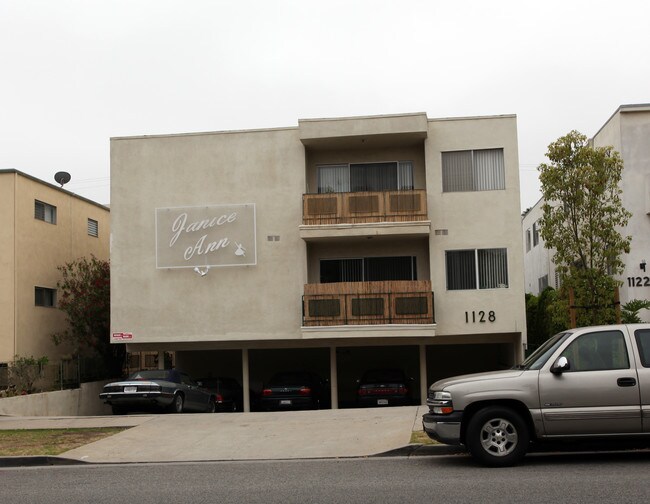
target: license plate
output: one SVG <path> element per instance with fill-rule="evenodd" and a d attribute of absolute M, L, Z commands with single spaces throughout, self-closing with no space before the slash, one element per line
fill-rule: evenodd
<path fill-rule="evenodd" d="M 386 399 L 378 399 L 377 402 L 378 405 L 388 405 L 388 400 Z"/>
<path fill-rule="evenodd" d="M 135 386 L 128 386 L 124 387 L 124 392 L 127 393 L 133 393 L 137 392 L 137 387 Z"/>
<path fill-rule="evenodd" d="M 291 405 L 292 403 L 292 401 L 290 400 L 286 400 L 287 399 L 283 400 L 280 400 L 280 405 Z"/>

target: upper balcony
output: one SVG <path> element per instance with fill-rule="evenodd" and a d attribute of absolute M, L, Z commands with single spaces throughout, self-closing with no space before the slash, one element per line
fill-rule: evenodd
<path fill-rule="evenodd" d="M 345 192 L 318 194 L 303 194 L 303 225 L 355 224 L 364 223 L 428 221 L 426 190 L 399 190 L 398 191 L 350 192 Z"/>

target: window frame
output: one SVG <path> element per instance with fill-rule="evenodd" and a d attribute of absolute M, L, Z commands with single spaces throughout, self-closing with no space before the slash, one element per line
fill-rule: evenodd
<path fill-rule="evenodd" d="M 94 219 L 88 218 L 87 226 L 87 230 L 88 236 L 99 238 L 99 223 L 98 221 Z M 92 231 L 94 226 L 94 234 Z"/>
<path fill-rule="evenodd" d="M 55 206 L 37 199 L 34 199 L 34 219 L 42 221 L 50 224 L 57 225 L 57 207 Z"/>
<path fill-rule="evenodd" d="M 493 147 L 495 148 L 471 149 L 465 149 L 453 151 L 441 151 L 441 162 L 442 190 L 443 194 L 447 193 L 470 192 L 477 192 L 505 190 L 506 186 L 505 151 L 503 147 Z M 486 152 L 488 151 L 497 151 L 501 153 L 498 169 L 492 175 L 493 180 L 489 188 L 479 188 L 483 166 L 481 166 L 477 160 L 477 154 Z M 464 174 L 467 180 L 462 179 L 459 177 L 451 178 L 452 167 L 446 163 L 446 155 L 457 155 L 468 154 L 470 158 L 469 166 L 463 167 L 469 172 Z"/>
<path fill-rule="evenodd" d="M 445 265 L 446 291 L 490 290 L 501 289 L 506 289 L 510 288 L 510 281 L 508 254 L 508 247 L 491 247 L 493 248 L 467 249 L 445 250 Z M 463 253 L 467 253 L 472 251 L 474 257 L 473 280 L 473 287 L 450 288 L 450 269 L 449 258 L 450 254 Z M 485 265 L 481 263 L 479 252 L 489 252 L 491 251 L 503 251 L 505 262 L 505 284 L 500 283 L 495 287 L 481 287 L 481 283 L 482 273 L 486 273 L 480 268 L 485 268 Z"/>
<path fill-rule="evenodd" d="M 316 164 L 317 178 L 317 194 L 338 193 L 373 192 L 398 191 L 414 190 L 415 186 L 414 179 L 414 172 L 415 164 L 413 160 L 391 160 L 387 161 L 378 161 L 356 162 L 340 163 Z M 353 190 L 352 185 L 352 167 L 368 165 L 381 165 L 383 164 L 394 164 L 396 176 L 396 188 L 387 189 L 379 191 L 371 190 Z M 321 168 L 326 168 L 337 169 L 347 171 L 347 184 L 343 183 L 345 190 L 339 191 L 329 186 L 323 187 L 321 183 Z"/>
<path fill-rule="evenodd" d="M 34 289 L 34 305 L 39 307 L 52 308 L 56 308 L 57 304 L 57 289 L 53 289 L 45 287 L 35 286 Z"/>

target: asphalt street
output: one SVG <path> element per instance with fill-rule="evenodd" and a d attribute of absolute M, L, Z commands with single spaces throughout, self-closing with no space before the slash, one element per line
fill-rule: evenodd
<path fill-rule="evenodd" d="M 149 464 L 123 464 L 60 466 L 0 469 L 0 484 L 3 502 L 14 504 L 45 502 L 49 504 L 103 503 L 117 504 L 121 503 L 158 504 L 162 502 L 204 503 L 208 502 L 264 504 L 283 503 L 413 503 L 542 503 L 557 502 L 578 503 L 645 503 L 650 495 L 647 483 L 650 460 L 648 452 L 585 454 L 540 454 L 528 456 L 522 466 L 503 469 L 480 468 L 467 456 L 359 458 L 316 460 L 253 461 Z"/>

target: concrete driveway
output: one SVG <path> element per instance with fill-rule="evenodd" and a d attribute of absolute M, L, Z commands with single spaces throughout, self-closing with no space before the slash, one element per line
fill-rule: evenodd
<path fill-rule="evenodd" d="M 15 428 L 46 428 L 112 426 L 130 426 L 124 432 L 64 453 L 62 457 L 94 463 L 241 460 L 349 457 L 370 456 L 405 447 L 409 442 L 412 431 L 420 429 L 421 417 L 426 407 L 406 407 L 262 413 L 136 415 L 104 417 L 31 418 L 0 417 L 0 429 Z"/>

